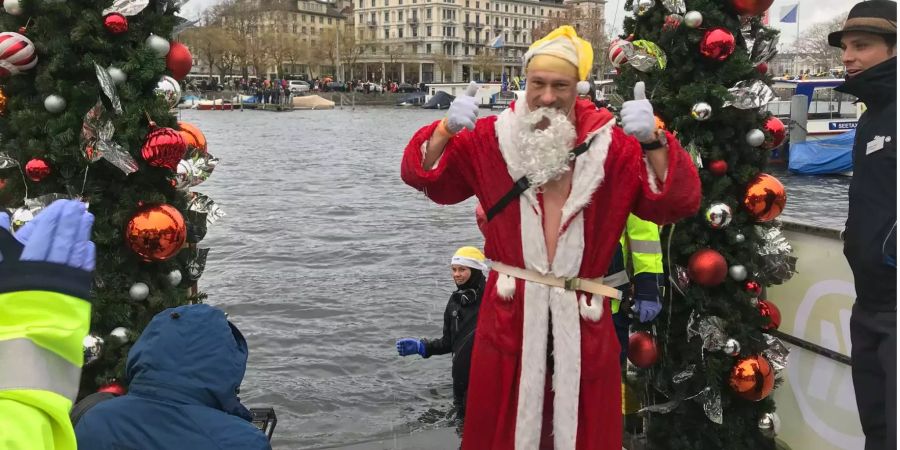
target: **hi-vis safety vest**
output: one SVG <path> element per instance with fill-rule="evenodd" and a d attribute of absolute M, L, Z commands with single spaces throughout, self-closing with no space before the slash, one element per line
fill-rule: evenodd
<path fill-rule="evenodd" d="M 662 250 L 660 242 L 658 225 L 652 222 L 643 220 L 633 214 L 629 214 L 624 231 L 607 275 L 603 281 L 609 285 L 615 287 L 626 285 L 634 275 L 645 273 L 663 274 Z M 613 314 L 618 312 L 620 302 L 613 300 L 611 307 Z"/>
<path fill-rule="evenodd" d="M 88 334 L 91 315 L 90 303 L 78 297 L 87 298 L 88 292 L 81 292 L 57 273 L 34 273 L 40 270 L 16 274 L 0 265 L 0 450 L 75 450 L 77 446 L 73 429 L 68 415 L 78 392 L 81 368 L 83 363 L 83 339 Z"/>

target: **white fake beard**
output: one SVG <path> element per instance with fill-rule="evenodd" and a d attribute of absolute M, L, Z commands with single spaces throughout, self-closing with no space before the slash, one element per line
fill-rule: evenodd
<path fill-rule="evenodd" d="M 518 116 L 517 126 L 518 130 L 512 134 L 519 158 L 509 166 L 513 173 L 520 173 L 527 176 L 533 187 L 539 187 L 550 181 L 557 179 L 570 169 L 569 163 L 571 159 L 569 153 L 572 148 L 576 138 L 575 127 L 562 112 L 554 108 L 542 107 L 532 111 L 524 111 Z M 550 123 L 543 131 L 534 127 L 546 117 Z"/>

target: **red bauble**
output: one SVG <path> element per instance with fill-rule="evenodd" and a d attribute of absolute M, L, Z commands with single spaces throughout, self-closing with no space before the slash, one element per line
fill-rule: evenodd
<path fill-rule="evenodd" d="M 765 300 L 760 300 L 757 305 L 762 317 L 767 317 L 771 320 L 768 325 L 764 326 L 764 330 L 771 330 L 780 328 L 781 318 L 781 313 L 777 306 L 772 302 Z"/>
<path fill-rule="evenodd" d="M 175 171 L 179 163 L 187 150 L 187 146 L 183 137 L 179 132 L 169 128 L 156 128 L 149 133 L 141 150 L 142 156 L 151 166 L 162 167 Z"/>
<path fill-rule="evenodd" d="M 786 192 L 782 183 L 776 178 L 768 174 L 760 173 L 747 186 L 744 197 L 742 201 L 744 208 L 759 222 L 766 222 L 775 219 L 783 210 L 786 204 Z"/>
<path fill-rule="evenodd" d="M 188 47 L 181 43 L 173 40 L 170 44 L 170 49 L 166 57 L 166 65 L 171 73 L 173 78 L 180 81 L 186 77 L 190 71 L 192 66 L 192 56 Z"/>
<path fill-rule="evenodd" d="M 140 207 L 131 218 L 126 226 L 125 233 L 126 242 L 130 249 L 146 261 L 164 261 L 176 255 L 180 250 L 186 239 L 186 228 L 183 216 L 175 207 L 167 204 L 151 204 Z"/>
<path fill-rule="evenodd" d="M 745 291 L 751 294 L 755 297 L 758 297 L 762 292 L 762 287 L 758 281 L 754 280 L 746 280 L 744 287 Z"/>
<path fill-rule="evenodd" d="M 5 49 L 0 56 L 0 76 L 6 76 L 17 75 L 34 67 L 37 63 L 38 59 L 35 47 L 30 39 L 21 34 L 13 32 L 0 32 L 0 47 Z"/>
<path fill-rule="evenodd" d="M 764 127 L 764 131 L 766 134 L 766 138 L 763 144 L 763 148 L 770 150 L 780 146 L 784 141 L 786 134 L 785 127 L 782 121 L 776 117 L 772 116 L 766 120 Z"/>
<path fill-rule="evenodd" d="M 774 0 L 730 0 L 730 3 L 735 10 L 741 15 L 759 16 L 765 12 L 773 4 Z"/>
<path fill-rule="evenodd" d="M 121 396 L 126 394 L 126 390 L 124 386 L 123 386 L 117 382 L 112 382 L 101 386 L 96 392 L 104 392 L 113 394 L 117 396 Z"/>
<path fill-rule="evenodd" d="M 51 169 L 46 160 L 39 158 L 33 158 L 25 165 L 25 171 L 26 177 L 35 182 L 40 182 L 51 173 Z"/>
<path fill-rule="evenodd" d="M 124 15 L 114 12 L 109 14 L 104 17 L 104 26 L 111 34 L 118 35 L 127 32 L 128 28 L 128 20 Z"/>
<path fill-rule="evenodd" d="M 718 61 L 723 61 L 734 52 L 736 44 L 734 35 L 725 28 L 719 27 L 707 30 L 700 43 L 700 52 L 704 57 Z"/>
<path fill-rule="evenodd" d="M 731 372 L 729 383 L 731 387 L 738 395 L 747 400 L 756 401 L 762 400 L 770 394 L 774 386 L 775 377 L 774 372 L 767 360 L 761 356 L 757 355 L 741 359 L 733 368 Z"/>
<path fill-rule="evenodd" d="M 710 163 L 709 169 L 711 173 L 717 176 L 722 176 L 726 174 L 728 169 L 728 164 L 723 160 L 715 160 Z"/>
<path fill-rule="evenodd" d="M 756 69 L 759 73 L 764 75 L 768 72 L 768 68 L 767 63 L 763 62 L 760 62 L 756 67 Z"/>
<path fill-rule="evenodd" d="M 642 368 L 646 368 L 650 367 L 656 363 L 658 359 L 658 350 L 654 339 L 650 333 L 642 331 L 634 333 L 629 336 L 628 351 L 628 359 L 636 366 Z"/>
<path fill-rule="evenodd" d="M 724 257 L 714 249 L 700 249 L 692 255 L 688 264 L 688 270 L 690 278 L 696 283 L 703 286 L 715 286 L 723 282 L 727 274 L 727 264 Z"/>

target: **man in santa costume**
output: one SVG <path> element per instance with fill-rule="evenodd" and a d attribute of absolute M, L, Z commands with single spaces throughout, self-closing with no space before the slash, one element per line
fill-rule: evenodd
<path fill-rule="evenodd" d="M 500 115 L 476 119 L 478 106 L 474 96 L 477 84 L 453 102 L 446 118 L 421 128 L 406 147 L 401 166 L 401 179 L 439 204 L 456 204 L 474 195 L 487 210 L 485 255 L 494 262 L 486 286 L 476 334 L 462 448 L 469 450 L 584 449 L 621 450 L 622 435 L 619 348 L 609 310 L 609 298 L 621 294 L 602 282 L 630 212 L 661 225 L 695 214 L 700 202 L 700 181 L 691 159 L 672 135 L 657 129 L 651 105 L 643 96 L 643 83 L 635 86 L 636 99 L 623 104 L 621 129 L 610 113 L 576 97 L 590 87 L 586 80 L 592 64 L 592 46 L 578 37 L 572 27 L 563 26 L 533 44 L 523 58 L 527 78 L 526 93 Z"/>

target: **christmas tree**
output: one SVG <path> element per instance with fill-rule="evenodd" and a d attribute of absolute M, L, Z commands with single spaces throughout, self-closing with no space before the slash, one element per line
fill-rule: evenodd
<path fill-rule="evenodd" d="M 771 149 L 783 143 L 785 126 L 764 109 L 773 96 L 765 63 L 775 55 L 778 32 L 763 25 L 761 17 L 773 0 L 631 0 L 625 5 L 634 15 L 625 19 L 623 36 L 609 45 L 609 61 L 618 68 L 617 91 L 627 99 L 636 81 L 644 81 L 660 125 L 674 133 L 695 159 L 702 182 L 703 200 L 697 216 L 663 228 L 661 235 L 670 283 L 662 312 L 653 324 L 634 324 L 628 356 L 638 368 L 627 380 L 636 392 L 642 393 L 643 423 L 650 449 L 773 449 L 778 420 L 771 394 L 788 354 L 783 344 L 767 332 L 777 328 L 781 318 L 774 303 L 765 299 L 763 286 L 785 282 L 793 272 L 790 249 L 774 220 L 785 206 L 784 186 L 775 178 L 763 173 Z"/>
<path fill-rule="evenodd" d="M 57 198 L 78 198 L 87 203 L 95 218 L 92 237 L 97 250 L 91 335 L 85 338 L 85 357 L 80 398 L 101 389 L 121 393 L 125 361 L 129 347 L 154 315 L 165 308 L 203 300 L 195 285 L 205 265 L 206 250 L 197 248 L 197 242 L 205 235 L 206 223 L 219 215 L 216 205 L 204 196 L 188 190 L 208 177 L 217 160 L 208 155 L 204 136 L 192 124 L 180 123 L 170 111 L 180 99 L 179 82 L 191 69 L 191 56 L 187 47 L 171 39 L 185 21 L 175 15 L 179 6 L 169 0 L 87 0 L 61 1 L 41 0 L 4 0 L 0 24 L 0 64 L 0 206 L 12 212 L 13 228 L 20 227 Z"/>

